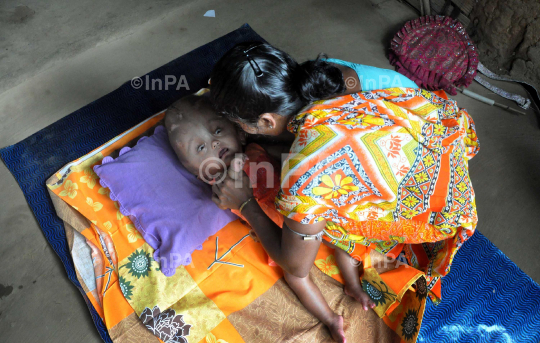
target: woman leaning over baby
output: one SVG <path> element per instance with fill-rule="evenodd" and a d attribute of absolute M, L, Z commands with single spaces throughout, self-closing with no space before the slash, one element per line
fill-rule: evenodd
<path fill-rule="evenodd" d="M 474 193 L 468 173 L 468 160 L 478 152 L 479 147 L 472 118 L 442 92 L 430 92 L 418 89 L 412 81 L 395 72 L 322 57 L 299 64 L 287 54 L 265 43 L 243 43 L 230 50 L 216 65 L 211 76 L 211 95 L 218 111 L 239 125 L 246 133 L 273 136 L 278 140 L 291 143 L 290 152 L 283 161 L 281 189 L 275 202 L 277 210 L 286 217 L 283 231 L 266 217 L 252 198 L 252 192 L 247 181 L 238 189 L 230 179 L 214 187 L 218 205 L 224 208 L 239 209 L 255 231 L 268 254 L 292 278 L 300 280 L 307 278 L 322 240 L 336 249 L 336 258 L 344 254 L 364 263 L 362 286 L 376 306 L 376 313 L 405 340 L 416 340 L 427 295 L 437 303 L 441 296 L 441 277 L 447 274 L 456 251 L 474 232 L 477 221 Z M 378 273 L 373 261 L 382 255 L 399 261 L 388 277 Z M 340 267 L 346 286 L 348 281 L 359 284 L 358 271 Z"/>

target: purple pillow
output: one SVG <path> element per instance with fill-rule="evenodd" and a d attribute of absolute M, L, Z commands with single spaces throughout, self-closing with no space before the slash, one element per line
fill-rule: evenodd
<path fill-rule="evenodd" d="M 157 126 L 153 136 L 141 138 L 134 148 L 125 147 L 121 150 L 118 158 L 105 157 L 100 165 L 95 165 L 94 170 L 100 178 L 101 186 L 110 188 L 110 196 L 113 201 L 118 201 L 121 213 L 129 217 L 148 244 L 155 249 L 154 259 L 160 263 L 162 272 L 167 276 L 172 276 L 178 266 L 191 264 L 191 253 L 196 249 L 202 249 L 202 243 L 209 237 L 236 218 L 231 212 L 219 209 L 211 200 L 212 192 L 210 186 L 199 180 L 181 165 L 169 144 L 167 134 L 163 126 Z"/>

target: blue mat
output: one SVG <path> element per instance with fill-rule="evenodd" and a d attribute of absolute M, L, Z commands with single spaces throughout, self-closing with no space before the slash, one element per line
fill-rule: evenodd
<path fill-rule="evenodd" d="M 166 75 L 185 75 L 190 89 L 154 91 L 133 88 L 129 82 L 107 95 L 58 121 L 19 143 L 0 150 L 0 156 L 19 184 L 46 238 L 63 262 L 69 278 L 83 294 L 99 333 L 105 342 L 111 342 L 107 330 L 86 296 L 77 279 L 68 247 L 62 222 L 56 215 L 45 185 L 46 179 L 67 163 L 80 157 L 155 113 L 164 109 L 177 99 L 206 85 L 212 66 L 226 51 L 241 41 L 264 40 L 246 24 L 240 28 L 177 59 L 149 73 L 148 78 L 164 80 Z M 461 248 L 456 257 L 451 272 L 443 281 L 443 301 L 438 307 L 428 304 L 419 338 L 419 342 L 540 342 L 540 287 L 525 274 L 486 238 L 478 232 Z"/>
<path fill-rule="evenodd" d="M 536 283 L 484 236 L 478 230 L 462 247 L 458 252 L 449 273 L 442 281 L 442 302 L 436 307 L 428 300 L 418 342 L 457 342 L 492 343 L 496 342 L 513 343 L 540 343 L 540 286 Z"/>

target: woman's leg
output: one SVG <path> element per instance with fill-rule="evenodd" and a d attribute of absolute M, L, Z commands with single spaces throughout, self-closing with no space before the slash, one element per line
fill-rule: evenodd
<path fill-rule="evenodd" d="M 354 298 L 362 304 L 364 310 L 375 307 L 375 303 L 371 300 L 366 292 L 362 288 L 359 277 L 358 265 L 362 263 L 354 259 L 346 252 L 339 248 L 334 248 L 336 261 L 345 282 L 344 292 L 348 295 Z"/>
<path fill-rule="evenodd" d="M 285 279 L 291 288 L 308 311 L 312 314 L 328 327 L 332 336 L 336 342 L 345 343 L 346 341 L 343 325 L 343 317 L 334 313 L 322 295 L 319 288 L 314 284 L 309 275 L 304 278 L 297 277 L 284 271 L 284 275 Z"/>

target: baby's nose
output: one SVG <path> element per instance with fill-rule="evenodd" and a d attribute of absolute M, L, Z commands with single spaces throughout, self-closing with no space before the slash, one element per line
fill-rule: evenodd
<path fill-rule="evenodd" d="M 220 142 L 216 140 L 217 141 L 213 141 L 212 145 L 213 149 L 215 149 L 219 147 L 220 143 Z"/>

